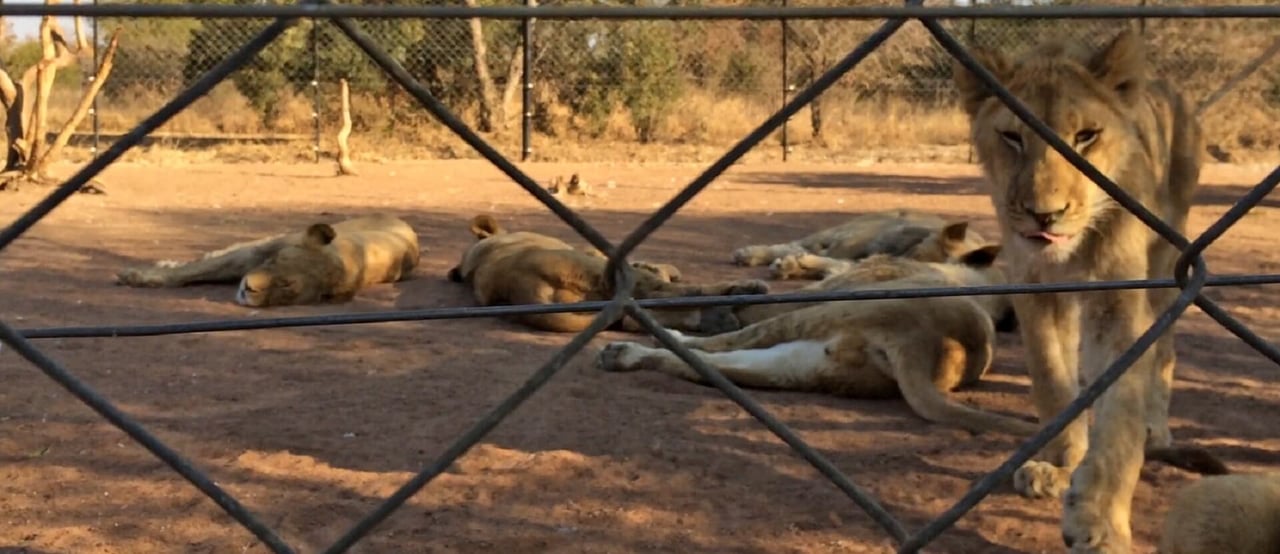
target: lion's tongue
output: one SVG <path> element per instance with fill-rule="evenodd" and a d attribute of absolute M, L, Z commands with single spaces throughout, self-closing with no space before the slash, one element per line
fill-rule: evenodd
<path fill-rule="evenodd" d="M 1059 244 L 1066 241 L 1068 237 L 1064 235 L 1061 235 L 1044 232 L 1036 232 L 1027 236 L 1034 238 L 1039 238 L 1047 241 L 1053 244 Z"/>

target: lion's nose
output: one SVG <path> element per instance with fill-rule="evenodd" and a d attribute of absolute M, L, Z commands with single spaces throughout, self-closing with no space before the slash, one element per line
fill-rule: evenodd
<path fill-rule="evenodd" d="M 1028 215 L 1034 219 L 1041 227 L 1046 228 L 1061 220 L 1071 205 L 1068 204 L 1059 209 L 1053 210 L 1044 210 L 1036 206 L 1025 205 L 1024 208 Z"/>

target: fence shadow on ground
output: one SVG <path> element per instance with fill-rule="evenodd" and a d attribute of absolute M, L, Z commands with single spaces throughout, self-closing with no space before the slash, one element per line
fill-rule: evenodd
<path fill-rule="evenodd" d="M 985 194 L 982 181 L 975 177 L 963 178 L 935 178 L 917 175 L 903 175 L 849 172 L 787 172 L 783 173 L 742 171 L 734 174 L 734 180 L 749 184 L 785 185 L 803 188 L 833 188 L 866 191 L 889 191 L 914 195 L 974 195 Z"/>

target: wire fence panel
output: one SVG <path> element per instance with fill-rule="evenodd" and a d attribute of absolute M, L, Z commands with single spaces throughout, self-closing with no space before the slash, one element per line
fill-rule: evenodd
<path fill-rule="evenodd" d="M 1201 235 L 1190 241 L 1172 230 L 1071 149 L 967 53 L 958 36 L 983 44 L 1008 40 L 1021 45 L 1045 31 L 1046 22 L 1030 19 L 940 21 L 932 18 L 795 21 L 538 21 L 531 55 L 540 69 L 532 81 L 563 88 L 542 98 L 545 103 L 567 102 L 574 132 L 602 132 L 611 125 L 627 126 L 639 141 L 654 141 L 665 128 L 662 117 L 690 83 L 727 96 L 777 95 L 778 103 L 710 166 L 615 246 L 573 211 L 546 192 L 472 128 L 491 133 L 511 123 L 513 65 L 525 59 L 519 22 L 421 18 L 355 20 L 325 17 L 326 2 L 317 1 L 313 20 L 230 18 L 222 20 L 126 19 L 136 29 L 184 29 L 185 43 L 151 43 L 152 51 L 173 54 L 154 65 L 168 67 L 169 75 L 123 78 L 117 85 L 170 87 L 176 96 L 145 116 L 119 139 L 0 234 L 2 250 L 150 133 L 178 122 L 181 113 L 231 84 L 269 129 L 285 116 L 289 93 L 306 97 L 306 88 L 326 78 L 349 78 L 368 94 L 394 86 L 608 256 L 614 298 L 593 305 L 601 314 L 513 393 L 488 412 L 444 452 L 339 538 L 327 552 L 347 551 L 502 422 L 608 325 L 627 313 L 718 389 L 767 427 L 854 501 L 900 545 L 899 552 L 916 552 L 946 530 L 1099 397 L 1193 303 L 1271 359 L 1280 362 L 1277 349 L 1201 294 L 1212 282 L 1200 253 L 1280 184 L 1280 167 L 1241 198 Z M 918 106 L 947 104 L 943 92 L 953 56 L 990 85 L 1000 99 L 1056 150 L 1117 201 L 1181 250 L 1175 275 L 1163 281 L 1009 286 L 1003 293 L 1157 286 L 1181 288 L 1178 298 L 1110 367 L 1006 461 L 977 482 L 955 505 L 914 534 L 797 434 L 662 329 L 633 296 L 634 274 L 625 257 L 750 149 L 780 132 L 787 121 L 808 107 L 810 139 L 820 140 L 831 122 L 825 104 L 899 101 Z M 198 469 L 32 344 L 32 337 L 100 336 L 101 330 L 17 330 L 0 321 L 0 340 L 173 468 L 277 553 L 291 548 Z M 407 314 L 370 314 L 258 321 L 256 328 L 507 314 L 543 310 L 581 310 L 576 304 Z M 774 44 L 796 63 L 770 80 L 751 46 Z M 973 289 L 862 291 L 863 297 L 900 298 L 978 293 Z M 180 324 L 168 329 L 133 330 L 138 335 L 255 327 L 226 322 L 212 325 Z M 796 295 L 700 299 L 692 302 L 757 303 L 812 299 Z M 1071 28 L 1083 38 L 1122 23 L 1114 19 Z M 708 48 L 704 41 L 736 34 L 745 38 L 722 49 Z M 1276 282 L 1277 276 L 1249 275 L 1219 283 Z M 245 5 L 240 14 L 263 15 L 262 5 Z M 145 51 L 136 50 L 130 63 L 146 66 Z M 1261 57 L 1268 47 L 1264 40 L 1253 46 Z M 391 110 L 393 121 L 409 108 Z M 1256 23 L 1267 30 L 1275 19 Z"/>
<path fill-rule="evenodd" d="M 654 147 L 675 148 L 699 143 L 723 147 L 750 130 L 748 121 L 763 119 L 876 27 L 871 19 L 711 20 L 542 19 L 534 23 L 527 42 L 520 19 L 387 19 L 358 19 L 407 70 L 501 150 L 557 160 L 587 160 Z M 387 156 L 471 156 L 469 149 L 428 116 L 409 107 L 412 101 L 327 22 L 307 20 L 295 27 L 242 70 L 159 131 L 172 138 L 229 137 L 306 140 L 305 152 L 333 150 L 339 78 L 350 82 L 356 139 L 379 143 Z M 773 154 L 787 147 L 815 158 L 873 153 L 900 159 L 926 154 L 946 157 L 964 149 L 968 129 L 950 91 L 950 59 L 921 27 L 909 26 L 871 57 L 862 71 L 841 81 L 770 139 Z M 1216 97 L 1203 122 L 1211 154 L 1220 161 L 1272 160 L 1280 144 L 1280 63 L 1265 54 L 1275 45 L 1280 26 L 1273 18 L 1142 19 L 1140 26 L 1152 45 L 1152 61 L 1162 74 L 1182 84 L 1194 103 Z M 102 134 L 120 134 L 230 51 L 266 19 L 102 17 L 95 23 L 98 44 L 116 27 L 125 30 L 114 69 L 92 118 Z M 1125 22 L 1115 19 L 1077 19 L 1066 25 L 1037 13 L 1056 7 L 1140 7 L 1144 0 L 1091 0 L 1063 5 L 1029 1 L 1022 19 L 943 19 L 944 29 L 965 41 L 1016 53 L 1040 36 L 1067 34 L 1090 44 Z M 701 6 L 800 9 L 839 6 L 886 8 L 896 3 L 872 0 L 837 3 L 829 0 L 698 1 Z M 0 46 L 0 59 L 20 67 L 38 58 L 38 44 L 10 39 Z M 73 110 L 77 95 L 60 92 L 53 99 L 54 116 Z M 601 1 L 545 2 L 551 8 L 612 7 Z M 1264 61 L 1215 97 L 1215 93 L 1253 59 Z M 88 66 L 65 71 L 60 78 L 72 82 L 88 75 Z M 483 6 L 523 8 L 524 0 L 493 0 Z M 425 5 L 465 7 L 463 0 L 443 0 Z M 1215 0 L 1206 5 L 1235 8 L 1244 2 Z M 522 88 L 526 70 L 532 87 L 526 103 Z M 935 3 L 961 9 L 971 4 L 962 0 Z M 163 7 L 165 0 L 145 0 L 141 5 Z M 107 7 L 123 0 L 98 0 Z M 993 4 L 977 1 L 973 10 Z"/>

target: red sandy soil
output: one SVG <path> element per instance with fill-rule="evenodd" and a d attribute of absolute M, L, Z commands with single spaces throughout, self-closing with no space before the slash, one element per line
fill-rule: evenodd
<path fill-rule="evenodd" d="M 362 166 L 362 177 L 334 178 L 331 165 L 118 165 L 104 174 L 106 196 L 76 196 L 0 255 L 0 318 L 20 328 L 100 324 L 137 324 L 471 305 L 468 291 L 444 278 L 470 240 L 466 221 L 477 212 L 495 213 L 508 226 L 579 240 L 531 197 L 482 160 Z M 570 336 L 535 332 L 492 318 L 300 328 L 139 338 L 38 340 L 38 346 L 198 466 L 301 551 L 318 551 L 443 451 L 567 342 Z M 603 374 L 591 366 L 600 346 L 628 335 L 612 331 L 597 338 L 534 397 L 354 549 L 359 552 L 890 552 L 894 543 L 842 493 L 717 390 L 647 373 Z M 0 552 L 263 552 L 267 549 L 188 483 L 6 347 L 0 360 Z M 731 266 L 729 252 L 742 244 L 788 240 L 861 211 L 903 206 L 974 220 L 993 237 L 992 211 L 972 165 L 850 166 L 776 164 L 737 165 L 644 244 L 635 257 L 673 262 L 691 279 L 764 276 L 767 270 Z M 130 289 L 112 284 L 116 269 L 157 259 L 182 259 L 244 239 L 386 209 L 403 216 L 417 228 L 426 252 L 412 280 L 372 288 L 347 305 L 251 310 L 234 305 L 230 286 L 202 286 L 173 290 Z M 997 466 L 1018 444 L 1012 437 L 968 433 L 919 420 L 901 401 L 855 401 L 808 394 L 757 391 L 752 394 L 914 530 L 955 502 L 976 478 Z M 1193 308 L 1179 326 L 1179 378 L 1172 411 L 1176 439 L 1209 447 L 1239 471 L 1280 464 L 1280 383 L 1277 368 Z M 565 200 L 615 242 L 702 170 L 702 165 L 607 165 L 531 164 L 523 168 L 542 182 L 579 171 L 594 194 Z M 1059 552 L 1058 502 L 1024 500 L 1005 485 L 926 550 L 957 553 Z M 1207 252 L 1214 273 L 1277 272 L 1280 256 L 1273 245 L 1280 205 L 1270 198 Z M 991 379 L 959 397 L 988 410 L 1031 416 L 1017 336 L 1003 335 Z M 1134 524 L 1140 551 L 1149 551 L 1172 494 L 1195 476 L 1149 463 L 1136 496 Z M 1210 166 L 1189 227 L 1198 234 L 1266 173 L 1267 167 Z M 1209 293 L 1267 338 L 1279 334 L 1275 288 L 1215 288 Z M 30 187 L 0 196 L 0 221 L 9 221 L 39 201 L 46 190 Z"/>

